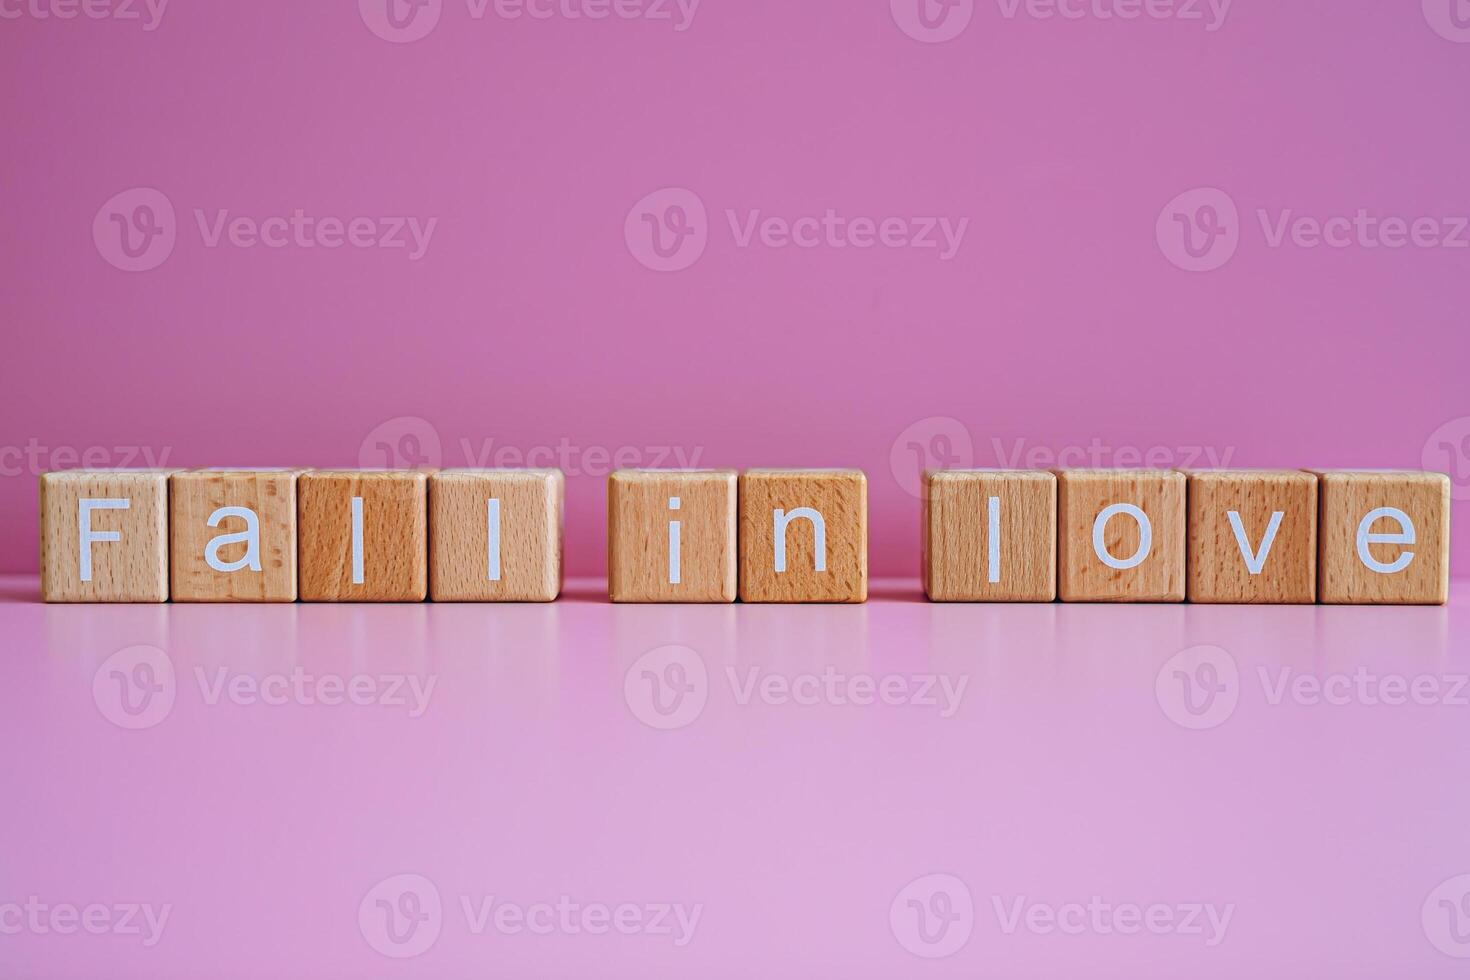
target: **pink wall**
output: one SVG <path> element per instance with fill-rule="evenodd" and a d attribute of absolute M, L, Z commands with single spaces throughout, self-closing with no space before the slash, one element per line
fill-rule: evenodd
<path fill-rule="evenodd" d="M 7 327 L 0 369 L 0 571 L 35 568 L 35 472 L 78 461 L 125 463 L 117 447 L 145 447 L 171 465 L 370 463 L 378 425 L 448 465 L 467 465 L 463 446 L 570 447 L 568 565 L 574 575 L 602 570 L 605 459 L 620 447 L 676 447 L 707 465 L 861 465 L 871 476 L 873 570 L 905 574 L 917 565 L 918 504 L 893 473 L 912 440 L 984 466 L 1022 445 L 1043 465 L 1066 446 L 1172 447 L 1154 462 L 1188 463 L 1186 447 L 1206 447 L 1240 465 L 1457 466 L 1457 494 L 1470 497 L 1469 234 L 1464 231 L 1470 47 L 1446 0 L 1391 4 L 1306 0 L 1194 6 L 1203 19 L 1119 18 L 1042 18 L 1047 6 L 963 0 L 937 30 L 957 37 L 931 44 L 907 0 L 702 0 L 691 20 L 670 0 L 671 20 L 573 17 L 599 0 L 557 0 L 550 19 L 510 18 L 474 0 L 432 0 L 404 30 L 425 37 L 395 44 L 380 1 L 168 4 L 159 22 L 41 18 L 49 0 L 4 0 L 0 37 L 6 149 L 0 156 L 0 290 Z M 261 220 L 299 210 L 316 219 L 370 217 L 369 238 L 398 216 L 437 220 L 426 249 L 301 246 L 246 247 L 212 235 L 219 212 Z M 968 222 L 957 248 L 863 247 L 820 227 L 811 249 L 740 240 L 754 209 L 763 217 L 901 218 L 887 230 L 892 245 L 934 218 Z M 1309 247 L 1310 227 L 1274 240 L 1283 212 L 1323 220 L 1362 211 L 1412 227 L 1335 227 L 1341 247 Z M 127 216 L 149 202 L 163 235 L 129 261 L 111 214 Z M 693 233 L 666 263 L 652 250 L 643 211 L 674 223 L 681 203 Z M 1189 258 L 1174 213 L 1205 223 L 1209 203 L 1226 231 L 1201 258 Z M 1460 568 L 1470 543 L 1463 521 L 1453 536 Z"/>

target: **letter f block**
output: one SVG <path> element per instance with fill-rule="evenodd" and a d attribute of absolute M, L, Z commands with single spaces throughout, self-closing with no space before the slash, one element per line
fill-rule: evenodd
<path fill-rule="evenodd" d="M 163 602 L 168 600 L 168 470 L 76 470 L 43 474 L 40 479 L 40 500 L 42 595 L 46 602 Z"/>

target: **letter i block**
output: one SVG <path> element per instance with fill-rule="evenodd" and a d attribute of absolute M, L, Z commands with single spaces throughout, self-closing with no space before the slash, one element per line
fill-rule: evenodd
<path fill-rule="evenodd" d="M 609 597 L 614 602 L 734 602 L 737 590 L 737 473 L 733 470 L 620 470 L 610 475 L 608 485 L 608 555 Z"/>
<path fill-rule="evenodd" d="M 429 477 L 430 595 L 434 601 L 511 601 L 550 602 L 558 597 L 562 583 L 564 474 L 558 469 L 465 469 L 438 471 Z"/>
<path fill-rule="evenodd" d="M 338 471 L 307 471 L 298 480 L 300 598 L 304 601 L 424 601 L 427 593 L 427 475 L 412 471 Z"/>
<path fill-rule="evenodd" d="M 42 474 L 39 481 L 42 593 L 46 602 L 163 602 L 168 600 L 168 470 L 75 470 Z"/>
<path fill-rule="evenodd" d="M 235 470 L 205 469 L 172 473 L 170 480 L 170 590 L 173 601 L 294 602 L 297 597 L 297 483 L 301 470 L 286 469 Z"/>
<path fill-rule="evenodd" d="M 1161 470 L 1057 470 L 1059 514 L 1059 594 L 1062 601 L 1182 602 L 1185 596 L 1186 544 L 1186 477 L 1182 472 Z"/>
<path fill-rule="evenodd" d="M 739 482 L 739 560 L 740 598 L 747 602 L 826 602 L 865 603 L 868 580 L 867 545 L 867 480 L 860 470 L 785 470 L 759 469 L 743 472 Z"/>
<path fill-rule="evenodd" d="M 1322 603 L 1395 604 L 1444 604 L 1448 598 L 1451 484 L 1448 475 L 1430 472 L 1342 471 L 1316 471 L 1320 481 L 1319 568 L 1319 596 Z"/>
<path fill-rule="evenodd" d="M 930 470 L 924 473 L 923 566 L 926 593 L 932 601 L 1053 601 L 1056 597 L 1057 478 L 1046 471 Z"/>
<path fill-rule="evenodd" d="M 1196 471 L 1188 473 L 1188 600 L 1200 603 L 1312 603 L 1316 601 L 1317 519 L 1317 478 L 1311 473 L 1296 471 Z"/>

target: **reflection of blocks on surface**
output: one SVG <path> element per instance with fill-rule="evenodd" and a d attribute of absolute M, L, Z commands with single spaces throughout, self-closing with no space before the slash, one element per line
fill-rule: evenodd
<path fill-rule="evenodd" d="M 260 470 L 194 470 L 172 473 L 169 488 L 170 528 L 170 593 L 174 601 L 289 602 L 297 599 L 297 512 L 296 487 L 301 470 L 264 469 Z"/>
<path fill-rule="evenodd" d="M 326 470 L 303 473 L 298 482 L 299 564 L 300 598 L 305 601 L 423 601 L 427 594 L 427 477 L 423 472 Z"/>
<path fill-rule="evenodd" d="M 1304 471 L 1219 471 L 1193 471 L 1188 474 L 1188 599 L 1195 603 L 1313 603 L 1316 597 L 1317 555 L 1317 477 Z"/>
<path fill-rule="evenodd" d="M 39 485 L 42 595 L 47 602 L 165 602 L 168 598 L 168 470 L 75 470 L 42 474 Z"/>
<path fill-rule="evenodd" d="M 1319 600 L 1324 603 L 1389 604 L 1443 604 L 1448 600 L 1450 481 L 1445 474 L 1413 471 L 1315 471 L 1319 479 Z"/>
<path fill-rule="evenodd" d="M 558 469 L 500 469 L 496 470 L 443 470 L 429 476 L 430 597 L 436 601 L 552 601 L 561 593 L 562 571 L 564 474 Z"/>
<path fill-rule="evenodd" d="M 619 470 L 610 475 L 608 483 L 608 595 L 613 602 L 734 602 L 737 590 L 737 473 L 733 470 Z"/>
<path fill-rule="evenodd" d="M 1165 470 L 1058 470 L 1059 596 L 1064 601 L 1181 602 L 1185 596 L 1186 541 L 1186 478 L 1182 472 Z"/>
<path fill-rule="evenodd" d="M 1057 476 L 1047 471 L 963 470 L 928 470 L 923 477 L 923 570 L 926 595 L 934 601 L 1053 601 L 1056 597 Z"/>
<path fill-rule="evenodd" d="M 867 480 L 861 470 L 791 470 L 759 469 L 745 471 L 739 478 L 739 559 L 740 599 L 749 602 L 865 602 L 867 597 Z"/>

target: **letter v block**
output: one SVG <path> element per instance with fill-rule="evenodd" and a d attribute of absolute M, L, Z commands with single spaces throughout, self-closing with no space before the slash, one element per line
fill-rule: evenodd
<path fill-rule="evenodd" d="M 1057 480 L 1053 473 L 1040 471 L 964 470 L 931 470 L 924 473 L 923 566 L 926 595 L 933 601 L 1054 601 L 1056 595 Z"/>
<path fill-rule="evenodd" d="M 427 476 L 416 471 L 329 471 L 304 472 L 298 482 L 300 597 L 303 601 L 424 601 L 427 591 Z"/>
<path fill-rule="evenodd" d="M 297 597 L 297 485 L 300 469 L 200 469 L 173 473 L 170 479 L 170 590 L 173 601 L 294 602 Z"/>
<path fill-rule="evenodd" d="M 740 598 L 747 602 L 826 602 L 859 603 L 867 599 L 867 480 L 860 470 L 783 470 L 759 469 L 743 472 L 739 482 L 739 560 Z"/>
<path fill-rule="evenodd" d="M 1316 599 L 1317 520 L 1317 477 L 1303 471 L 1220 471 L 1193 471 L 1188 474 L 1188 600 L 1196 603 L 1313 603 Z"/>
<path fill-rule="evenodd" d="M 1057 470 L 1059 511 L 1059 594 L 1062 601 L 1182 602 L 1185 596 L 1186 544 L 1186 477 L 1182 472 L 1162 470 Z"/>
<path fill-rule="evenodd" d="M 1444 604 L 1448 597 L 1451 483 L 1447 474 L 1401 471 L 1319 471 L 1319 599 L 1326 604 Z"/>
<path fill-rule="evenodd" d="M 429 479 L 430 595 L 434 601 L 553 601 L 561 591 L 562 573 L 564 474 L 558 469 L 466 469 L 437 471 Z"/>
<path fill-rule="evenodd" d="M 168 600 L 168 470 L 77 470 L 42 474 L 39 483 L 42 593 L 46 602 L 163 602 Z"/>

